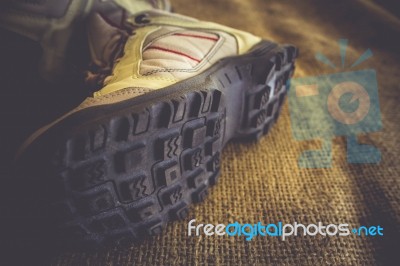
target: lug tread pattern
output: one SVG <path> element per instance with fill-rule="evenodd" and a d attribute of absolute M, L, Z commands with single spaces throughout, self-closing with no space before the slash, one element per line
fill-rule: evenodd
<path fill-rule="evenodd" d="M 287 83 L 293 74 L 294 72 L 294 61 L 297 56 L 297 50 L 294 46 L 286 45 L 278 48 L 278 50 L 275 55 L 271 57 L 267 65 L 268 66 L 267 73 L 263 76 L 267 78 L 261 82 L 256 82 L 252 88 L 246 92 L 244 117 L 241 126 L 237 133 L 237 138 L 257 141 L 264 135 L 268 133 L 270 129 L 279 117 L 280 113 L 287 91 Z M 254 78 L 253 80 L 261 80 L 258 78 L 258 79 Z M 259 73 L 254 73 L 259 75 Z"/>
<path fill-rule="evenodd" d="M 159 234 L 170 220 L 184 219 L 187 215 L 189 205 L 205 199 L 210 182 L 215 183 L 215 177 L 220 168 L 214 163 L 219 157 L 222 147 L 223 128 L 225 122 L 224 107 L 219 104 L 221 93 L 216 87 L 153 104 L 141 112 L 128 112 L 81 130 L 78 134 L 66 140 L 62 145 L 69 143 L 64 149 L 58 149 L 57 158 L 63 158 L 64 167 L 58 169 L 65 191 L 65 200 L 53 203 L 53 209 L 61 222 L 60 227 L 66 237 L 78 239 L 83 243 L 102 245 L 107 243 L 141 239 L 148 236 Z"/>
<path fill-rule="evenodd" d="M 272 50 L 263 48 L 253 53 L 246 63 L 240 62 L 223 67 L 221 71 L 211 73 L 208 81 L 179 94 L 164 98 L 140 108 L 133 106 L 108 117 L 86 124 L 59 142 L 54 149 L 50 167 L 61 189 L 52 205 L 52 209 L 59 219 L 59 229 L 67 237 L 88 246 L 99 246 L 117 242 L 137 241 L 160 233 L 169 221 L 187 218 L 189 205 L 203 201 L 207 197 L 209 187 L 217 183 L 219 175 L 221 153 L 224 145 L 232 138 L 244 138 L 257 139 L 266 134 L 277 119 L 286 94 L 286 83 L 294 71 L 294 61 L 298 51 L 292 46 L 281 46 Z M 242 89 L 244 102 L 241 116 L 233 133 L 227 126 L 228 118 L 233 120 L 230 113 L 237 106 L 230 106 L 227 95 L 231 86 L 238 86 Z"/>

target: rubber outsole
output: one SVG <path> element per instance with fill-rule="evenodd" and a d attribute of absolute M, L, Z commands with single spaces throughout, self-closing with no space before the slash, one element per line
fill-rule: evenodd
<path fill-rule="evenodd" d="M 223 59 L 204 73 L 162 90 L 116 104 L 91 108 L 81 111 L 52 128 L 31 146 L 21 160 L 22 167 L 32 176 L 46 188 L 47 201 L 51 203 L 51 213 L 57 220 L 58 230 L 65 241 L 92 247 L 123 241 L 139 241 L 148 236 L 159 234 L 169 221 L 186 218 L 189 204 L 200 202 L 206 198 L 209 187 L 217 182 L 220 169 L 220 155 L 225 144 L 232 139 L 246 139 L 257 140 L 268 131 L 278 118 L 287 90 L 287 83 L 294 71 L 294 63 L 298 50 L 291 45 L 280 46 L 264 41 L 244 55 Z"/>

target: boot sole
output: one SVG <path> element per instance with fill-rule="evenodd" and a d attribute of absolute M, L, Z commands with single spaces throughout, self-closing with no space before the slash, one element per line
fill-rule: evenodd
<path fill-rule="evenodd" d="M 280 46 L 264 41 L 246 54 L 223 59 L 202 74 L 161 90 L 115 104 L 85 109 L 68 117 L 49 130 L 32 145 L 21 160 L 31 176 L 41 176 L 44 180 L 39 181 L 51 190 L 48 199 L 51 203 L 52 214 L 58 219 L 57 223 L 63 239 L 93 247 L 110 243 L 141 240 L 147 236 L 158 235 L 169 221 L 183 219 L 187 216 L 189 204 L 203 201 L 207 195 L 208 188 L 217 182 L 220 170 L 220 158 L 223 147 L 231 139 L 257 140 L 267 133 L 278 118 L 287 90 L 287 82 L 294 72 L 294 61 L 297 56 L 297 49 L 291 45 Z"/>

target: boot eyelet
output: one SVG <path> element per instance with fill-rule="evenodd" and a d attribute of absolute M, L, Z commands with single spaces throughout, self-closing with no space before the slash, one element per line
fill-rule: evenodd
<path fill-rule="evenodd" d="M 140 14 L 135 17 L 135 24 L 142 25 L 150 23 L 150 19 L 148 17 L 150 16 L 146 13 L 142 13 L 144 14 Z"/>

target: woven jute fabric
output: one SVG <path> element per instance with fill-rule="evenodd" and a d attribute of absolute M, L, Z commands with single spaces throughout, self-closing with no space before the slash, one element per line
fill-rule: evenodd
<path fill-rule="evenodd" d="M 300 53 L 297 64 L 296 77 L 313 76 L 343 71 L 339 69 L 332 69 L 318 62 L 313 55 L 318 52 L 323 53 L 337 65 L 341 65 L 338 39 L 345 38 L 350 41 L 346 59 L 353 62 L 369 47 L 375 55 L 355 69 L 359 70 L 374 68 L 377 73 L 383 128 L 381 132 L 363 134 L 358 140 L 375 145 L 383 153 L 380 164 L 348 164 L 346 157 L 346 141 L 344 137 L 333 138 L 333 159 L 331 168 L 303 169 L 298 167 L 297 160 L 303 150 L 320 148 L 319 140 L 299 142 L 292 135 L 289 110 L 286 100 L 280 118 L 269 134 L 258 143 L 230 143 L 223 152 L 221 174 L 218 184 L 210 189 L 210 193 L 204 203 L 192 206 L 186 220 L 169 224 L 162 234 L 143 243 L 122 247 L 111 247 L 104 250 L 87 252 L 67 251 L 50 255 L 52 265 L 201 265 L 205 264 L 232 265 L 386 265 L 399 263 L 395 256 L 399 249 L 400 193 L 400 160 L 400 86 L 399 19 L 369 1 L 308 1 L 220 0 L 196 1 L 174 0 L 175 12 L 235 27 L 281 43 L 292 43 L 299 47 Z M 384 228 L 384 237 L 361 237 L 355 236 L 341 237 L 303 236 L 291 237 L 284 241 L 275 237 L 256 237 L 249 241 L 242 237 L 214 236 L 188 236 L 187 226 L 190 219 L 196 219 L 196 223 L 226 224 L 237 221 L 241 223 L 274 223 L 279 222 L 308 224 L 322 222 L 326 224 L 379 225 Z"/>

